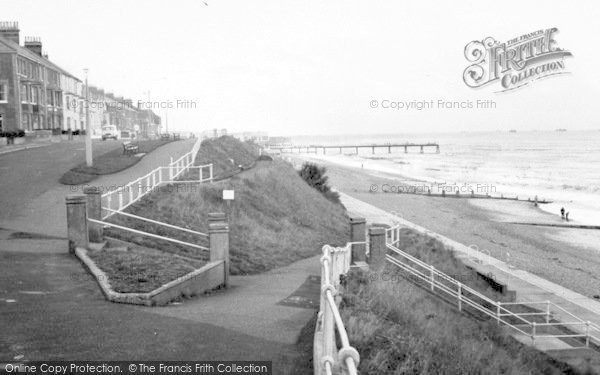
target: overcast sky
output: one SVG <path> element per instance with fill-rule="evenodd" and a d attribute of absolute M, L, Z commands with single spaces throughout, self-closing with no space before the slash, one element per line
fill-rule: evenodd
<path fill-rule="evenodd" d="M 22 36 L 40 36 L 50 59 L 75 75 L 83 78 L 83 67 L 90 68 L 90 83 L 135 100 L 148 100 L 145 92 L 150 91 L 150 101 L 164 102 L 191 101 L 198 105 L 195 109 L 169 109 L 169 128 L 198 131 L 213 128 L 226 128 L 230 131 L 261 130 L 277 135 L 349 133 L 429 132 L 526 129 L 600 129 L 600 50 L 597 45 L 600 34 L 600 3 L 590 0 L 573 3 L 564 1 L 527 2 L 519 1 L 360 1 L 234 1 L 212 0 L 174 1 L 62 1 L 0 0 L 1 21 L 19 21 Z M 559 46 L 572 52 L 574 57 L 565 60 L 569 74 L 537 81 L 523 89 L 496 94 L 498 86 L 474 90 L 463 83 L 462 74 L 468 63 L 463 54 L 466 43 L 491 36 L 503 42 L 537 29 L 559 28 L 556 40 Z M 371 106 L 371 100 L 409 101 L 416 100 L 475 101 L 479 99 L 496 101 L 496 109 L 400 111 Z M 164 118 L 165 110 L 157 111 Z"/>

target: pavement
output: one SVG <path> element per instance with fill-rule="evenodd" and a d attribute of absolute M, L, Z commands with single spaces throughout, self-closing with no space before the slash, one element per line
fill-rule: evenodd
<path fill-rule="evenodd" d="M 231 277 L 231 287 L 211 294 L 162 307 L 151 307 L 117 304 L 106 301 L 96 282 L 75 257 L 68 254 L 66 239 L 65 195 L 82 192 L 83 186 L 62 186 L 57 180 L 70 166 L 74 153 L 80 153 L 81 144 L 67 149 L 43 148 L 5 155 L 1 158 L 22 154 L 19 160 L 34 161 L 38 158 L 48 160 L 45 165 L 33 167 L 23 174 L 7 169 L 19 180 L 6 188 L 2 204 L 11 210 L 0 217 L 0 363 L 45 360 L 272 360 L 275 374 L 290 374 L 300 355 L 296 342 L 302 329 L 315 315 L 314 303 L 294 307 L 282 305 L 281 301 L 295 293 L 311 275 L 318 275 L 320 268 L 319 257 L 313 257 L 260 275 Z M 89 184 L 104 187 L 125 184 L 161 165 L 167 165 L 171 156 L 177 158 L 191 149 L 194 140 L 186 140 L 165 145 L 146 155 L 140 162 L 124 171 L 99 178 Z M 47 156 L 28 153 L 45 151 Z M 1 159 L 3 166 L 11 164 Z"/>

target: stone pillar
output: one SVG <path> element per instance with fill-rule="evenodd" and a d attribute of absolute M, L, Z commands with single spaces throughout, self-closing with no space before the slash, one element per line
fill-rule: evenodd
<path fill-rule="evenodd" d="M 381 267 L 384 265 L 386 250 L 385 228 L 381 227 L 373 227 L 369 229 L 369 250 L 370 248 L 369 263 L 371 269 Z"/>
<path fill-rule="evenodd" d="M 365 218 L 355 217 L 350 217 L 350 226 L 351 242 L 366 242 L 366 222 Z M 353 244 L 352 247 L 351 264 L 354 264 L 358 261 L 366 262 L 366 244 Z"/>
<path fill-rule="evenodd" d="M 98 187 L 93 186 L 91 187 L 85 187 L 84 192 L 87 198 L 87 217 L 93 219 L 98 220 L 102 220 L 101 191 Z M 103 229 L 102 225 L 94 223 L 88 223 L 88 236 L 90 242 L 102 242 L 103 236 Z"/>
<path fill-rule="evenodd" d="M 87 197 L 84 195 L 78 194 L 76 195 L 70 195 L 66 197 L 67 221 L 68 243 L 70 253 L 74 253 L 77 246 L 78 247 L 87 247 L 89 243 L 88 240 L 87 215 Z"/>
<path fill-rule="evenodd" d="M 224 265 L 225 272 L 224 273 L 224 283 L 225 287 L 229 287 L 229 270 L 230 266 L 229 245 L 229 227 L 227 223 L 221 222 L 214 222 L 209 224 L 209 239 L 210 261 L 224 260 L 225 264 Z"/>
<path fill-rule="evenodd" d="M 227 221 L 226 214 L 222 212 L 213 212 L 208 214 L 207 220 L 210 227 L 210 224 L 215 223 L 221 222 L 226 223 Z"/>

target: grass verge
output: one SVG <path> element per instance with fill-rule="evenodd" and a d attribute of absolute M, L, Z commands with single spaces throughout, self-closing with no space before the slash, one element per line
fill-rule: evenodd
<path fill-rule="evenodd" d="M 228 180 L 212 184 L 172 186 L 172 189 L 163 189 L 151 193 L 126 210 L 137 215 L 207 233 L 207 213 L 212 212 L 226 212 L 230 227 L 231 274 L 252 274 L 287 265 L 295 261 L 318 254 L 324 244 L 344 245 L 349 237 L 348 219 L 343 208 L 329 201 L 320 193 L 306 184 L 289 164 L 279 161 L 257 162 L 256 167 L 235 176 Z M 161 250 L 202 260 L 207 259 L 208 253 L 180 245 L 147 238 L 112 229 L 107 232 L 114 237 Z M 196 235 L 176 231 L 114 214 L 110 221 L 141 230 L 194 243 L 204 244 Z M 235 190 L 235 200 L 229 207 L 222 199 L 222 192 L 225 188 Z"/>
<path fill-rule="evenodd" d="M 86 183 L 92 181 L 99 175 L 110 174 L 118 172 L 130 167 L 138 162 L 144 156 L 127 155 L 123 155 L 123 149 L 120 147 L 98 156 L 93 159 L 93 167 L 88 167 L 84 162 L 66 172 L 60 179 L 59 182 L 66 185 L 76 185 Z M 138 153 L 146 154 L 163 145 L 171 141 L 165 140 L 142 140 L 134 143 L 139 147 Z"/>
<path fill-rule="evenodd" d="M 349 277 L 341 306 L 341 313 L 352 344 L 361 354 L 360 373 L 367 374 L 431 373 L 436 374 L 479 374 L 483 373 L 498 374 L 550 374 L 577 373 L 567 365 L 553 360 L 545 354 L 521 344 L 508 335 L 494 322 L 473 319 L 457 311 L 455 307 L 444 303 L 423 289 L 400 277 L 381 277 L 386 274 L 395 275 L 398 269 L 391 264 L 374 274 L 354 273 Z M 437 241 L 409 230 L 403 230 L 400 248 L 432 264 L 449 275 L 468 275 L 469 270 Z M 502 300 L 502 296 L 493 290 L 482 280 L 473 277 L 466 284 L 483 292 L 496 300 Z"/>
<path fill-rule="evenodd" d="M 230 177 L 240 171 L 240 164 L 243 169 L 247 169 L 254 164 L 258 157 L 258 147 L 254 144 L 250 142 L 242 142 L 230 136 L 224 136 L 217 138 L 207 139 L 203 141 L 195 160 L 195 165 L 200 165 L 213 164 L 213 176 L 216 180 Z M 197 173 L 195 170 L 189 173 Z"/>
<path fill-rule="evenodd" d="M 108 250 L 89 251 L 88 254 L 98 267 L 106 273 L 114 291 L 122 293 L 143 293 L 152 291 L 169 282 L 185 275 L 204 265 L 202 261 L 182 258 L 169 253 L 164 253 L 159 251 L 138 246 L 131 246 L 126 250 L 118 250 L 118 246 L 122 246 L 122 243 L 110 243 L 116 241 L 109 241 L 109 246 Z"/>

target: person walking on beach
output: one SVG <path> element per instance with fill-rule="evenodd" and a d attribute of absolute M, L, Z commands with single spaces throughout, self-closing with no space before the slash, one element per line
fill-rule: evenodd
<path fill-rule="evenodd" d="M 564 219 L 565 217 L 565 209 L 563 206 L 560 211 L 561 213 L 561 218 Z"/>
<path fill-rule="evenodd" d="M 566 212 L 565 217 L 567 222 L 569 222 L 569 212 Z"/>

